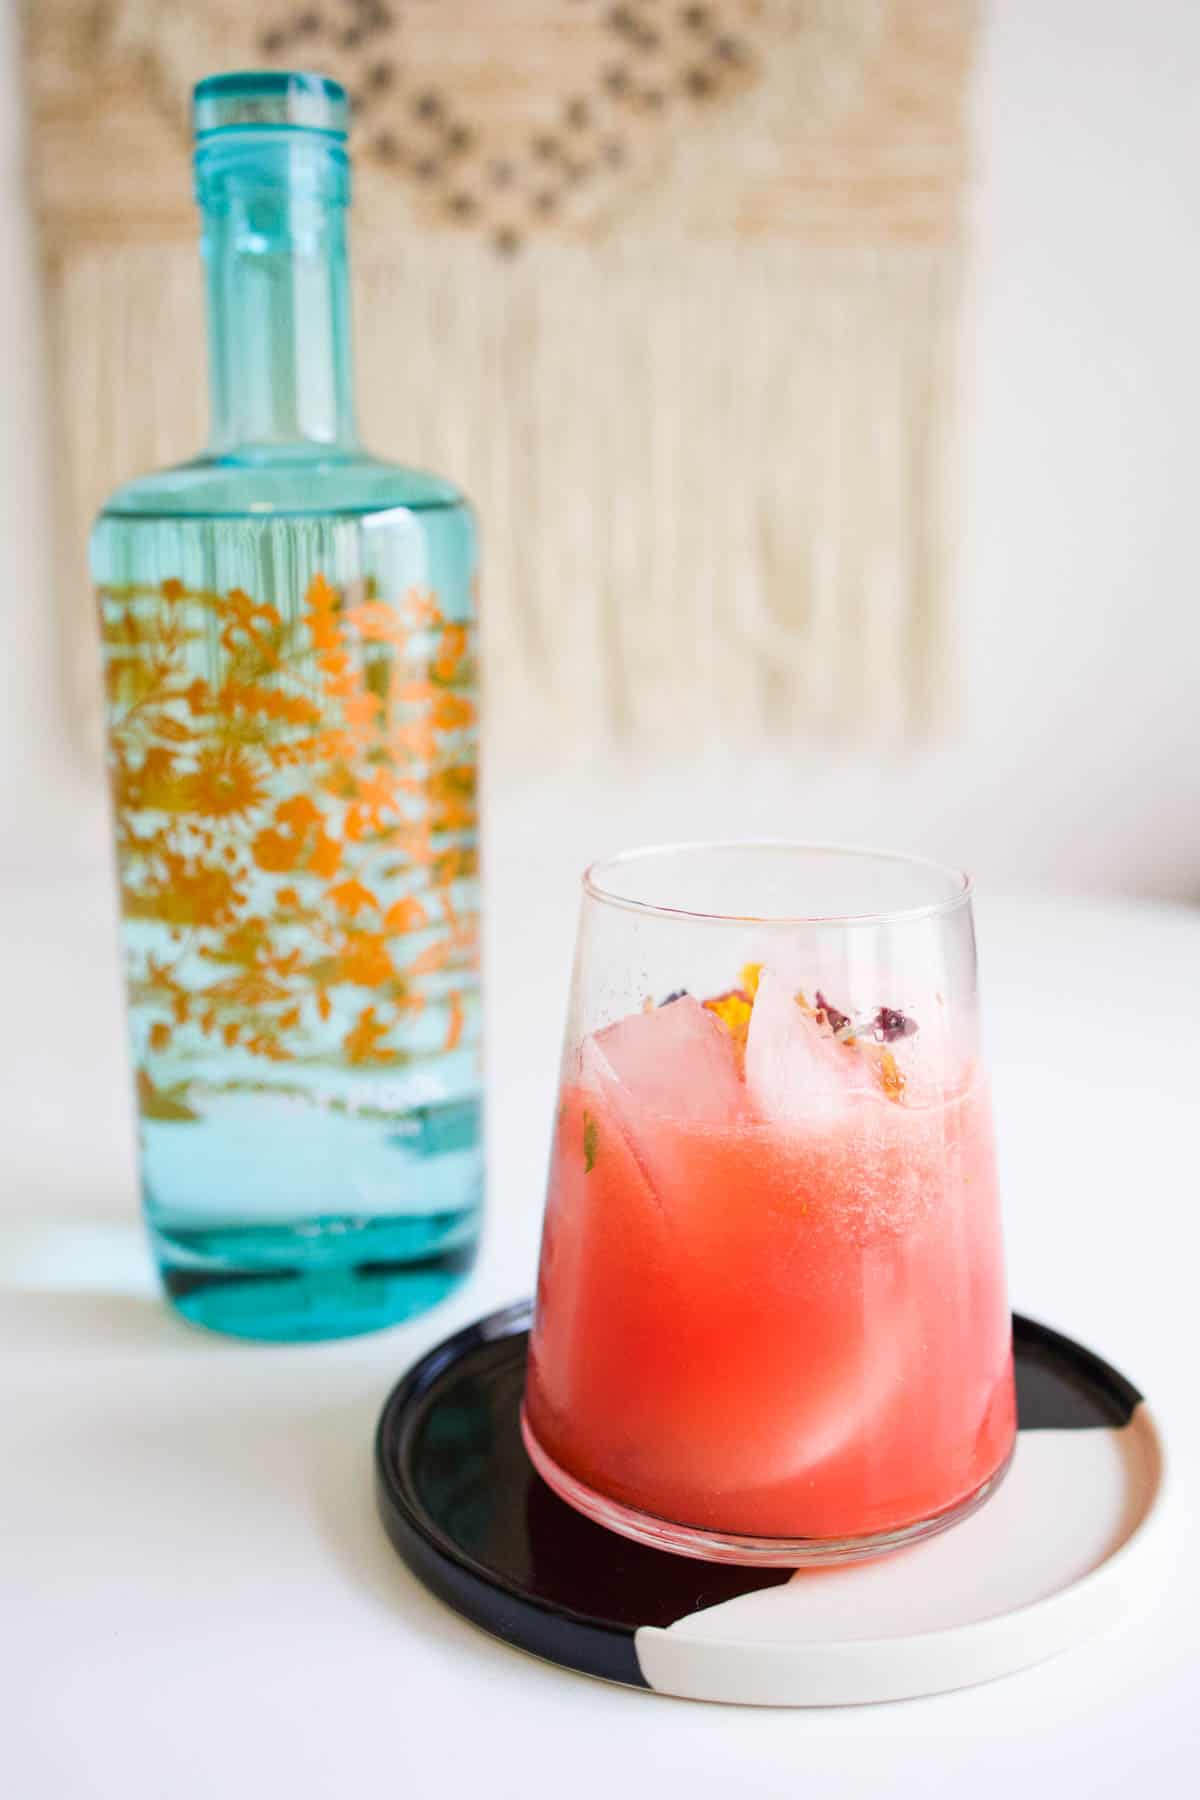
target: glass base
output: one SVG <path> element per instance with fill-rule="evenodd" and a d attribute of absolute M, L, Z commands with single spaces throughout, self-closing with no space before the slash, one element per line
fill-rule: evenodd
<path fill-rule="evenodd" d="M 603 1496 L 561 1468 L 537 1441 L 522 1407 L 521 1430 L 525 1446 L 536 1471 L 559 1498 L 592 1521 L 620 1535 L 655 1548 L 702 1561 L 760 1567 L 819 1567 L 867 1560 L 916 1543 L 945 1530 L 975 1513 L 998 1487 L 1012 1463 L 1012 1450 L 998 1469 L 976 1489 L 948 1509 L 889 1531 L 852 1538 L 830 1539 L 777 1539 L 738 1535 L 685 1526 L 627 1506 Z"/>
<path fill-rule="evenodd" d="M 468 1275 L 476 1258 L 476 1235 L 431 1247 L 426 1223 L 424 1246 L 414 1243 L 413 1220 L 323 1218 L 285 1225 L 207 1227 L 193 1230 L 150 1228 L 167 1300 L 190 1323 L 216 1332 L 259 1341 L 286 1342 L 316 1341 L 359 1335 L 390 1326 L 427 1311 L 449 1295 Z"/>

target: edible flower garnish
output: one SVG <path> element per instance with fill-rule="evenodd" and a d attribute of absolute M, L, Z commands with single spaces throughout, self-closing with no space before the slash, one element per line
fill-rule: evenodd
<path fill-rule="evenodd" d="M 816 999 L 817 1017 L 820 1022 L 826 1023 L 835 1034 L 842 1032 L 851 1022 L 849 1016 L 829 1003 L 820 990 L 816 991 Z"/>
<path fill-rule="evenodd" d="M 749 962 L 743 966 L 741 971 L 740 984 L 742 989 L 752 1001 L 756 996 L 763 965 L 756 962 Z"/>
<path fill-rule="evenodd" d="M 873 1023 L 874 1033 L 880 1041 L 888 1043 L 914 1035 L 918 1029 L 916 1021 L 908 1017 L 897 1009 L 885 1006 L 881 1006 L 875 1016 Z"/>
<path fill-rule="evenodd" d="M 916 1034 L 918 1026 L 916 1021 L 896 1008 L 881 1005 L 873 1015 L 854 1017 L 832 1004 L 820 989 L 815 991 L 815 1005 L 801 989 L 792 996 L 799 1009 L 826 1029 L 850 1055 L 861 1054 L 886 1097 L 899 1103 L 905 1090 L 906 1079 L 888 1045 Z M 741 985 L 703 1001 L 704 1008 L 713 1013 L 734 1040 L 740 1056 L 744 1056 L 754 1004 L 763 965 L 749 962 L 741 971 Z M 687 990 L 680 989 L 668 995 L 660 1004 L 666 1005 L 682 997 Z"/>
<path fill-rule="evenodd" d="M 748 1036 L 753 1000 L 743 989 L 737 988 L 707 999 L 703 1003 L 705 1009 L 711 1011 L 734 1039 L 739 1048 L 744 1050 Z"/>
<path fill-rule="evenodd" d="M 879 1057 L 878 1074 L 880 1084 L 888 1098 L 898 1102 L 904 1091 L 905 1079 L 898 1066 L 894 1055 L 885 1049 Z"/>

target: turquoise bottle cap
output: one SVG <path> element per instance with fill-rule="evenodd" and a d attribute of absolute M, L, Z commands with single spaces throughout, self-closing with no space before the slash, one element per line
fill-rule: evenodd
<path fill-rule="evenodd" d="M 316 73 L 285 71 L 241 71 L 210 76 L 196 84 L 193 95 L 193 125 L 197 140 L 228 128 L 281 127 L 314 131 L 345 138 L 349 127 L 349 102 L 344 88 L 332 79 Z"/>

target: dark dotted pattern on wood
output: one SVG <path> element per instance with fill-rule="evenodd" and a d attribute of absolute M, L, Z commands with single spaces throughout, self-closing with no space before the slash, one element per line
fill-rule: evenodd
<path fill-rule="evenodd" d="M 740 1 L 634 0 L 605 5 L 603 0 L 561 0 L 576 13 L 592 11 L 597 40 L 596 70 L 590 90 L 567 93 L 557 108 L 558 131 L 533 130 L 523 149 L 488 157 L 484 131 L 459 112 L 454 96 L 405 63 L 404 13 L 431 0 L 408 0 L 408 7 L 390 7 L 375 0 L 331 0 L 323 7 L 300 4 L 278 14 L 258 35 L 258 49 L 267 62 L 319 62 L 322 43 L 339 53 L 339 66 L 352 65 L 347 83 L 358 151 L 380 166 L 418 182 L 450 225 L 483 232 L 499 256 L 512 256 L 530 228 L 549 225 L 570 210 L 573 196 L 597 182 L 611 182 L 634 161 L 637 131 L 678 109 L 699 111 L 746 85 L 759 68 L 756 47 L 735 28 L 754 10 Z"/>

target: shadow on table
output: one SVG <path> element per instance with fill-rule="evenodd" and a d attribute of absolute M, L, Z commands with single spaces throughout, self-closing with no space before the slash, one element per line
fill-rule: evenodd
<path fill-rule="evenodd" d="M 7 1325 L 25 1346 L 52 1339 L 61 1348 L 130 1348 L 140 1346 L 150 1349 L 177 1347 L 191 1335 L 186 1327 L 163 1301 L 150 1294 L 42 1288 L 36 1290 L 7 1288 L 0 1273 L 0 1305 Z"/>
<path fill-rule="evenodd" d="M 29 1207 L 0 1216 L 0 1298 L 5 1324 L 20 1332 L 22 1343 L 52 1340 L 56 1347 L 159 1346 L 184 1341 L 185 1328 L 161 1298 L 141 1221 L 124 1209 L 75 1215 Z"/>
<path fill-rule="evenodd" d="M 154 1349 L 185 1341 L 187 1330 L 161 1297 L 140 1221 L 124 1218 L 25 1215 L 0 1216 L 0 1302 L 6 1327 L 18 1334 L 22 1345 L 51 1344 L 57 1349 L 147 1346 Z"/>

